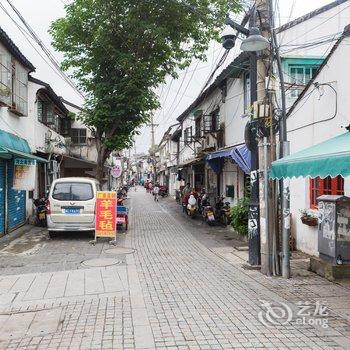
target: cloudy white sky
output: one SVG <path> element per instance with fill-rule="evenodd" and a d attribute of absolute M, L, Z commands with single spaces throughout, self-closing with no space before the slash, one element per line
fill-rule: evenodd
<path fill-rule="evenodd" d="M 189 106 L 198 95 L 223 51 L 220 44 L 214 42 L 208 51 L 207 62 L 193 62 L 186 72 L 180 72 L 179 80 L 168 79 L 166 84 L 159 88 L 159 92 L 162 109 L 155 112 L 155 123 L 159 124 L 156 134 L 156 141 L 159 141 L 165 130 L 176 121 L 177 116 Z M 49 83 L 58 94 L 70 101 L 79 105 L 83 103 L 81 96 L 68 85 L 50 66 L 37 52 L 38 51 L 45 57 L 36 44 L 22 33 L 11 18 L 21 25 L 19 20 L 11 9 L 6 0 L 0 0 L 0 25 L 17 45 L 26 57 L 37 67 L 34 76 Z M 51 46 L 51 38 L 48 32 L 51 22 L 65 14 L 64 5 L 70 0 L 11 0 L 40 38 L 51 50 L 58 61 L 62 60 L 61 54 L 55 52 Z M 277 21 L 283 23 L 300 16 L 333 1 L 329 0 L 276 0 L 280 10 Z M 147 151 L 150 145 L 150 127 L 143 127 L 140 135 L 136 140 L 136 148 L 137 152 Z M 4 8 L 8 11 L 10 17 L 5 13 Z M 231 60 L 227 59 L 226 64 Z"/>

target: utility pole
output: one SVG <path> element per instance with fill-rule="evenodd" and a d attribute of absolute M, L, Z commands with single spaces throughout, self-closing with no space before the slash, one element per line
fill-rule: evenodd
<path fill-rule="evenodd" d="M 152 114 L 151 119 L 151 124 L 148 125 L 151 127 L 151 143 L 152 151 L 155 145 L 155 127 L 159 125 L 158 124 L 154 124 L 154 119 Z"/>
<path fill-rule="evenodd" d="M 247 37 L 241 44 L 241 51 L 251 52 L 250 59 L 251 101 L 254 107 L 254 117 L 246 130 L 249 141 L 248 146 L 252 153 L 251 176 L 251 196 L 248 221 L 249 239 L 249 263 L 258 266 L 261 253 L 261 272 L 267 275 L 280 275 L 279 244 L 279 229 L 277 199 L 277 187 L 275 182 L 270 181 L 269 176 L 270 163 L 276 159 L 276 122 L 280 128 L 280 156 L 287 155 L 288 149 L 287 145 L 285 93 L 282 68 L 278 45 L 274 28 L 273 0 L 256 0 L 250 15 L 250 30 L 230 19 L 228 14 L 225 24 Z M 283 236 L 283 276 L 289 278 L 289 187 L 287 183 L 280 182 L 280 189 L 283 219 L 281 224 Z M 276 91 L 269 86 L 274 84 L 274 64 L 276 58 L 281 89 L 282 113 L 276 119 L 274 104 Z M 235 45 L 237 34 L 225 30 L 222 36 L 224 47 L 228 50 L 232 49 Z"/>
<path fill-rule="evenodd" d="M 152 114 L 151 119 L 151 124 L 148 125 L 151 127 L 151 149 L 150 154 L 152 162 L 153 167 L 153 171 L 154 181 L 156 181 L 156 166 L 155 147 L 155 127 L 156 127 L 160 124 L 154 124 L 154 119 Z"/>
<path fill-rule="evenodd" d="M 256 266 L 261 264 L 260 241 L 260 224 L 259 219 L 260 215 L 259 202 L 259 166 L 258 145 L 256 136 L 257 134 L 257 125 L 253 120 L 249 124 L 249 141 L 251 154 L 250 191 L 250 200 L 248 218 L 248 227 L 249 265 Z M 253 105 L 258 101 L 257 90 L 257 52 L 250 52 L 250 69 L 249 73 L 250 85 L 250 104 Z M 250 18 L 250 27 L 256 26 L 256 11 L 254 10 Z"/>
<path fill-rule="evenodd" d="M 257 113 L 263 125 L 261 125 L 264 136 L 259 142 L 259 162 L 261 170 L 259 178 L 260 192 L 260 226 L 261 260 L 261 272 L 267 275 L 272 275 L 274 272 L 273 249 L 273 242 L 276 229 L 274 213 L 274 201 L 272 187 L 268 177 L 268 169 L 273 159 L 273 150 L 275 145 L 273 132 L 268 133 L 268 121 L 272 122 L 272 112 L 267 93 L 266 84 L 269 73 L 267 69 L 270 52 L 266 50 L 259 53 L 257 64 L 257 93 L 258 109 Z M 259 15 L 260 22 L 259 25 L 262 35 L 271 42 L 271 29 L 269 0 L 256 0 L 256 10 Z"/>
<path fill-rule="evenodd" d="M 289 142 L 287 140 L 287 134 L 286 97 L 283 72 L 282 69 L 282 64 L 279 52 L 279 45 L 277 38 L 274 22 L 274 17 L 272 11 L 272 0 L 269 0 L 270 12 L 272 31 L 272 42 L 277 63 L 278 76 L 280 84 L 281 100 L 281 114 L 279 126 L 280 154 L 280 158 L 288 156 L 290 152 Z M 289 179 L 281 179 L 279 182 L 281 209 L 281 214 L 282 218 L 281 222 L 282 228 L 282 274 L 284 278 L 290 278 L 290 249 L 289 245 L 290 229 L 290 200 Z"/>

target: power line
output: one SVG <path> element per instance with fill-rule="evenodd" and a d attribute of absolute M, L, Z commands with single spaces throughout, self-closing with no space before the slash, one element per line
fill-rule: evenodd
<path fill-rule="evenodd" d="M 198 67 L 200 61 L 197 61 L 196 67 L 193 71 L 191 76 L 188 82 L 180 99 L 176 105 L 175 106 L 173 110 L 170 115 L 166 121 L 166 123 L 173 114 L 174 113 L 181 102 L 189 86 L 189 85 L 193 78 L 197 67 Z"/>
<path fill-rule="evenodd" d="M 44 44 L 40 38 L 26 21 L 18 9 L 14 6 L 10 0 L 6 0 L 9 5 L 10 5 L 12 9 L 16 14 L 29 32 L 32 37 L 43 51 L 55 67 L 60 73 L 66 82 L 78 93 L 84 98 L 86 97 L 83 94 L 77 87 L 73 81 L 61 70 L 60 64 L 50 51 Z"/>
<path fill-rule="evenodd" d="M 350 5 L 349 5 L 344 8 L 340 10 L 335 14 L 334 15 L 329 17 L 324 21 L 315 26 L 307 32 L 309 33 L 313 31 L 335 17 L 350 7 Z M 284 44 L 288 44 L 304 36 L 304 34 L 303 34 L 299 36 L 295 38 L 294 38 L 286 43 Z"/>
<path fill-rule="evenodd" d="M 14 24 L 19 30 L 26 40 L 36 52 L 43 60 L 48 66 L 56 75 L 65 81 L 66 81 L 58 71 L 51 65 L 33 44 L 29 38 L 33 39 L 32 38 L 29 33 L 25 31 L 25 29 L 18 24 L 11 16 L 1 3 L 0 2 L 0 7 L 4 12 L 11 20 Z"/>
<path fill-rule="evenodd" d="M 172 103 L 167 112 L 171 112 L 170 111 L 175 103 L 176 103 L 176 100 L 178 96 L 183 85 L 187 75 L 188 74 L 189 66 L 188 66 L 182 79 L 179 87 L 177 91 L 174 99 Z M 198 62 L 197 64 L 196 68 L 198 66 Z M 180 100 L 181 102 L 181 99 Z"/>

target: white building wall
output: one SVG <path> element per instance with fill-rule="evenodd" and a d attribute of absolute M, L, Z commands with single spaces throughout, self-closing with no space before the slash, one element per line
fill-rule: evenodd
<path fill-rule="evenodd" d="M 237 204 L 237 201 L 244 196 L 244 174 L 238 166 L 229 160 L 227 159 L 223 168 L 222 175 L 223 173 L 222 184 L 222 195 L 226 196 L 226 186 L 234 186 L 234 198 L 229 197 L 225 197 L 225 201 L 229 201 L 233 205 Z"/>
<path fill-rule="evenodd" d="M 192 126 L 192 134 L 194 137 L 195 131 L 195 118 L 193 112 L 197 110 L 202 110 L 204 115 L 208 115 L 222 105 L 221 96 L 221 91 L 217 88 L 213 93 L 207 96 L 205 100 L 201 103 L 183 120 L 182 127 L 182 136 L 180 140 L 180 164 L 192 159 L 196 158 L 195 149 L 202 145 L 198 142 L 193 142 L 189 145 L 184 145 L 184 130 L 188 127 Z M 222 123 L 224 120 L 223 116 L 220 113 L 221 121 Z M 202 128 L 203 130 L 203 123 Z"/>
<path fill-rule="evenodd" d="M 33 152 L 38 152 L 36 151 L 47 153 L 66 154 L 67 152 L 65 138 L 39 121 L 38 119 L 37 106 L 37 92 L 41 89 L 45 89 L 45 87 L 39 84 L 29 81 L 28 88 L 28 113 L 29 133 L 30 133 L 28 141 Z"/>
<path fill-rule="evenodd" d="M 291 150 L 291 154 L 346 132 L 343 127 L 349 125 L 350 121 L 349 113 L 350 107 L 350 100 L 348 97 L 348 89 L 350 78 L 350 72 L 347 67 L 347 58 L 350 54 L 350 39 L 345 39 L 334 53 L 315 81 L 321 84 L 328 83 L 337 91 L 338 110 L 335 116 L 336 104 L 336 95 L 330 87 L 326 86 L 322 86 L 318 89 L 312 86 L 306 92 L 305 97 L 299 103 L 288 119 L 288 138 L 290 142 Z M 296 238 L 297 248 L 311 254 L 317 255 L 318 250 L 317 237 L 317 227 L 310 227 L 301 223 L 300 218 L 300 209 L 310 209 L 309 190 L 309 179 L 297 178 L 299 179 L 292 179 L 290 185 L 291 199 L 292 231 Z M 330 120 L 310 126 L 294 131 L 292 130 L 302 126 L 325 119 L 330 119 Z M 350 183 L 349 178 L 345 178 L 345 194 L 350 196 Z"/>
<path fill-rule="evenodd" d="M 63 102 L 64 104 L 69 111 L 75 114 L 75 119 L 71 125 L 71 128 L 81 128 L 79 129 L 85 128 L 87 137 L 87 145 L 75 145 L 71 142 L 69 146 L 71 152 L 75 155 L 86 159 L 93 162 L 97 162 L 97 152 L 95 139 L 93 136 L 92 130 L 85 125 L 79 118 L 80 112 L 81 114 L 81 109 L 75 107 L 70 104 Z"/>
<path fill-rule="evenodd" d="M 35 127 L 32 122 L 30 115 L 20 117 L 13 113 L 9 111 L 8 107 L 0 107 L 0 129 L 24 139 L 27 141 L 32 151 L 33 151 L 35 142 L 34 143 L 35 138 L 34 133 Z M 28 190 L 26 193 L 26 216 L 31 216 L 33 211 L 32 204 L 32 200 L 28 198 Z M 29 110 L 29 103 L 28 105 L 28 112 Z"/>
<path fill-rule="evenodd" d="M 244 107 L 244 78 L 239 78 L 237 79 L 229 79 L 228 84 L 227 95 L 225 101 L 222 105 L 220 110 L 222 115 L 225 122 L 225 146 L 231 146 L 236 145 L 244 142 L 244 132 L 245 126 L 249 119 L 246 117 L 241 117 L 245 114 Z"/>
<path fill-rule="evenodd" d="M 349 2 L 344 2 L 344 3 L 305 21 L 278 34 L 278 40 L 281 46 L 281 54 L 285 57 L 325 57 L 334 43 L 330 42 L 305 48 L 298 48 L 298 46 L 321 41 L 328 39 L 332 39 L 334 36 L 343 32 L 344 27 L 349 24 L 350 10 Z"/>

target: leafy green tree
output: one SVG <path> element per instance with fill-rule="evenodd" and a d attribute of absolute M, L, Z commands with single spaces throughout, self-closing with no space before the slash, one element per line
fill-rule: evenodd
<path fill-rule="evenodd" d="M 86 94 L 85 112 L 83 116 L 84 122 L 95 129 L 98 154 L 98 165 L 97 178 L 101 180 L 103 173 L 103 164 L 113 150 L 128 147 L 138 127 L 149 120 L 150 113 L 160 106 L 154 90 L 165 80 L 166 75 L 177 77 L 177 71 L 188 66 L 193 58 L 205 59 L 205 52 L 210 41 L 218 38 L 226 13 L 239 10 L 239 0 L 76 0 L 65 7 L 67 17 L 59 19 L 53 23 L 50 30 L 55 48 L 64 53 L 63 68 L 72 71 L 81 88 Z"/>

